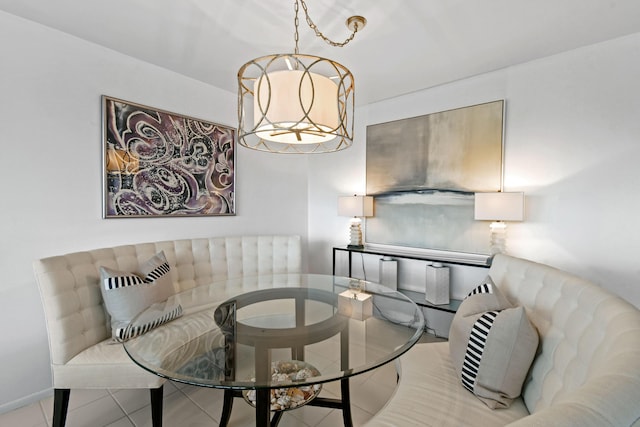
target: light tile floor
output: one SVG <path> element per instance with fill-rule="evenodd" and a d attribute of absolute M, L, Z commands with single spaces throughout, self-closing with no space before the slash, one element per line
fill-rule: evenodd
<path fill-rule="evenodd" d="M 145 390 L 72 390 L 66 427 L 151 427 L 151 415 L 149 403 L 149 392 Z M 163 420 L 165 426 L 194 427 L 218 425 L 222 407 L 222 391 L 168 382 L 165 383 Z M 352 409 L 354 424 L 361 425 L 380 409 L 394 391 L 396 372 L 393 364 L 388 364 L 378 369 L 355 377 L 351 381 Z M 53 398 L 51 397 L 36 403 L 0 415 L 0 427 L 46 427 L 51 425 Z M 342 424 L 342 413 L 337 410 L 315 407 L 303 407 L 284 414 L 279 425 L 283 427 L 304 426 L 330 427 Z M 229 425 L 236 427 L 254 426 L 254 418 L 253 408 L 240 399 L 235 399 L 231 419 Z M 340 394 L 339 383 L 329 383 L 324 385 L 321 396 L 338 398 Z"/>
<path fill-rule="evenodd" d="M 66 427 L 151 427 L 151 415 L 148 390 L 72 390 L 70 400 Z M 223 391 L 167 382 L 164 391 L 163 421 L 165 427 L 209 427 L 218 425 L 222 407 Z M 350 380 L 353 422 L 357 426 L 362 425 L 374 415 L 386 402 L 393 393 L 396 383 L 396 371 L 393 362 L 374 370 L 354 377 Z M 53 404 L 53 396 L 38 402 L 0 415 L 0 427 L 50 427 Z M 342 411 L 308 406 L 287 412 L 283 416 L 279 425 L 283 427 L 330 427 L 342 425 Z M 240 399 L 235 399 L 229 427 L 249 427 L 254 425 L 254 415 L 253 408 Z M 321 396 L 336 398 L 340 396 L 340 387 L 338 382 L 324 384 Z M 422 341 L 432 341 L 431 337 L 425 334 Z"/>

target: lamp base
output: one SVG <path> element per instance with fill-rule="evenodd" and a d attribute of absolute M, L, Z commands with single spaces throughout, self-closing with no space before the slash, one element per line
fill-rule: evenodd
<path fill-rule="evenodd" d="M 353 248 L 362 249 L 364 248 L 362 236 L 361 226 L 361 222 L 360 218 L 355 217 L 351 219 L 350 228 L 350 242 L 348 246 L 349 248 Z"/>
<path fill-rule="evenodd" d="M 506 253 L 506 224 L 500 221 L 496 221 L 491 223 L 490 228 L 490 253 L 493 255 L 501 253 Z"/>

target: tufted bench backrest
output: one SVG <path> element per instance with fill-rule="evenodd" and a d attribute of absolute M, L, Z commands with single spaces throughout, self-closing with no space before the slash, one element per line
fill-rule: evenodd
<path fill-rule="evenodd" d="M 640 418 L 640 310 L 592 283 L 551 267 L 504 255 L 495 255 L 489 273 L 494 281 L 512 303 L 524 306 L 530 319 L 536 327 L 540 336 L 539 348 L 523 390 L 523 398 L 528 409 L 533 415 L 524 425 L 549 425 L 550 419 L 545 418 L 555 410 L 575 412 L 576 425 L 580 425 L 578 420 L 584 416 L 586 425 L 599 425 L 629 426 Z M 541 416 L 534 422 L 538 411 Z"/>
<path fill-rule="evenodd" d="M 50 344 L 51 360 L 53 364 L 65 364 L 78 353 L 110 337 L 111 331 L 105 311 L 99 286 L 99 268 L 103 266 L 122 271 L 137 271 L 140 264 L 144 262 L 160 251 L 164 251 L 169 263 L 176 293 L 226 278 L 276 273 L 299 273 L 301 269 L 301 245 L 299 236 L 241 236 L 191 239 L 146 243 L 85 251 L 41 259 L 34 262 L 34 269 L 44 307 Z"/>

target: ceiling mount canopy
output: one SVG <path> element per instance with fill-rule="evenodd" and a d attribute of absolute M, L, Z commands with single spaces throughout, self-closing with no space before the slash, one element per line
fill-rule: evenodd
<path fill-rule="evenodd" d="M 356 33 L 366 25 L 366 19 L 361 16 L 350 16 L 345 23 L 352 33 L 344 42 L 334 42 L 322 34 L 310 18 L 304 0 L 294 0 L 295 16 L 295 49 L 293 54 L 275 54 L 253 59 L 242 66 L 238 72 L 238 141 L 240 145 L 257 150 L 278 153 L 324 153 L 338 151 L 349 147 L 353 140 L 354 84 L 353 75 L 346 67 L 329 59 L 298 53 L 298 13 L 300 4 L 304 11 L 307 23 L 316 35 L 332 46 L 343 47 L 353 39 Z"/>

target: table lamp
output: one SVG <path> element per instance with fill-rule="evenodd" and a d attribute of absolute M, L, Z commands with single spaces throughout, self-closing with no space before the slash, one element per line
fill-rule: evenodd
<path fill-rule="evenodd" d="M 352 217 L 350 225 L 350 242 L 348 246 L 349 248 L 360 249 L 364 249 L 361 226 L 361 217 L 369 217 L 373 216 L 373 197 L 369 196 L 362 196 L 355 195 L 351 196 L 342 196 L 338 198 L 338 214 L 341 216 L 347 216 Z"/>
<path fill-rule="evenodd" d="M 522 221 L 524 217 L 524 193 L 520 192 L 495 192 L 491 193 L 475 193 L 474 220 L 480 220 L 493 221 L 490 225 L 491 234 L 490 241 L 490 248 L 491 254 L 502 253 L 506 252 L 506 225 L 503 221 Z"/>

